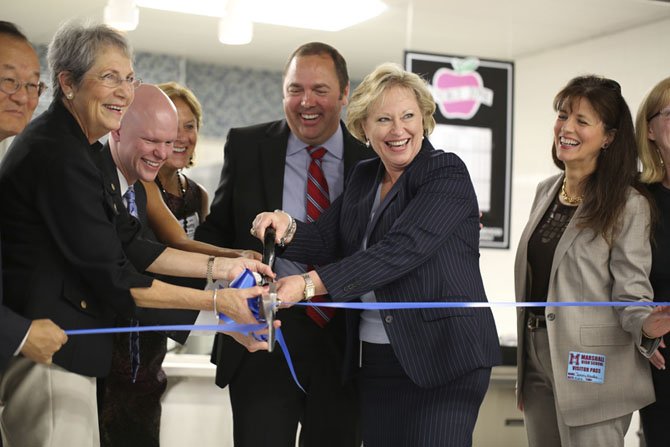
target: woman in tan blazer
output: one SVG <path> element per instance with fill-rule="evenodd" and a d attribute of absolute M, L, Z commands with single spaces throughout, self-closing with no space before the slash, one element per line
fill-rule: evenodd
<path fill-rule="evenodd" d="M 518 317 L 518 405 L 523 409 L 530 447 L 621 446 L 633 412 L 655 400 L 647 359 L 658 346 L 659 338 L 670 326 L 667 311 L 653 311 L 647 306 L 611 307 L 558 307 L 550 303 L 569 301 L 650 301 L 653 296 L 649 280 L 651 260 L 649 203 L 637 180 L 635 136 L 630 112 L 616 81 L 594 76 L 583 76 L 571 80 L 553 100 L 557 115 L 552 153 L 555 164 L 565 172 L 545 180 L 538 186 L 529 221 L 521 237 L 515 264 L 516 301 L 548 302 L 546 307 L 519 308 Z"/>

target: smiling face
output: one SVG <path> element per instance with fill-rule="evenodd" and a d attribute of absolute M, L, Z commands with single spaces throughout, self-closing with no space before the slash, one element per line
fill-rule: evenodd
<path fill-rule="evenodd" d="M 604 124 L 587 99 L 583 98 L 576 98 L 572 100 L 568 99 L 559 107 L 558 114 L 554 127 L 554 144 L 557 158 L 565 163 L 566 169 L 577 169 L 585 175 L 595 171 L 597 164 L 597 159 L 601 150 L 609 145 L 613 138 L 613 134 L 605 130 Z"/>
<path fill-rule="evenodd" d="M 347 105 L 347 98 L 349 91 L 348 84 L 341 95 L 340 87 L 333 60 L 327 55 L 296 56 L 290 63 L 286 72 L 283 88 L 284 92 L 284 112 L 291 131 L 304 143 L 316 146 L 321 145 L 335 133 L 339 125 L 340 115 L 343 106 Z"/>
<path fill-rule="evenodd" d="M 392 180 L 396 180 L 415 157 L 420 150 L 423 138 L 423 121 L 420 108 L 413 90 L 399 86 L 392 86 L 375 103 L 370 106 L 367 117 L 364 121 L 362 126 L 366 137 L 370 142 L 371 146 L 379 156 Z"/>
<path fill-rule="evenodd" d="M 63 91 L 67 97 L 72 92 L 72 99 L 65 99 L 66 106 L 72 111 L 88 139 L 92 143 L 111 131 L 119 128 L 122 118 L 134 97 L 134 88 L 127 82 L 123 82 L 117 87 L 104 86 L 100 78 L 110 74 L 113 74 L 124 80 L 131 78 L 134 74 L 130 59 L 120 50 L 113 46 L 106 46 L 99 53 L 94 64 L 84 76 L 79 86 L 72 85 L 66 73 L 61 73 L 60 79 Z"/>
<path fill-rule="evenodd" d="M 172 150 L 168 155 L 168 157 L 164 165 L 164 169 L 173 170 L 181 169 L 189 166 L 195 149 L 198 137 L 198 122 L 196 117 L 191 109 L 185 101 L 176 96 L 173 101 L 178 113 L 178 133 Z"/>
<path fill-rule="evenodd" d="M 27 43 L 12 36 L 0 33 L 0 77 L 14 79 L 23 84 L 27 82 L 37 84 L 39 83 L 40 67 L 37 56 L 33 48 Z M 0 91 L 0 141 L 19 133 L 23 130 L 29 121 L 38 103 L 38 97 L 29 97 L 24 84 L 18 91 L 10 95 Z"/>
<path fill-rule="evenodd" d="M 121 171 L 129 184 L 135 183 L 138 179 L 147 182 L 153 182 L 161 167 L 173 149 L 173 143 L 177 136 L 177 113 L 174 105 L 162 91 L 153 85 L 142 85 L 137 90 L 136 98 L 122 122 L 121 128 L 111 133 L 110 149 L 116 165 Z"/>

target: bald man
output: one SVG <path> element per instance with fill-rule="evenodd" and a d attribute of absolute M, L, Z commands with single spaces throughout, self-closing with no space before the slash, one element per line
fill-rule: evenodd
<path fill-rule="evenodd" d="M 161 365 L 166 353 L 166 335 L 154 332 L 141 332 L 139 338 L 141 365 L 134 383 L 131 378 L 128 334 L 119 334 L 115 336 L 111 373 L 103 380 L 98 381 L 99 416 L 101 447 L 134 446 L 151 447 L 159 445 L 161 405 L 160 400 L 167 386 L 167 380 Z M 101 154 L 100 167 L 123 195 L 132 184 L 135 194 L 138 218 L 143 225 L 143 236 L 149 239 L 155 238 L 147 226 L 146 207 L 146 193 L 141 181 L 153 182 L 160 168 L 165 161 L 177 136 L 178 120 L 176 109 L 171 100 L 158 87 L 144 84 L 136 90 L 135 99 L 122 120 L 120 129 L 112 132 Z M 168 322 L 191 324 L 197 315 L 171 315 L 178 320 Z M 127 321 L 121 321 L 121 325 L 127 325 Z M 153 313 L 154 318 L 161 316 Z"/>
<path fill-rule="evenodd" d="M 44 86 L 40 81 L 40 67 L 37 55 L 25 36 L 10 22 L 0 21 L 0 142 L 21 132 L 30 120 L 38 103 L 39 96 Z M 49 319 L 37 319 L 32 321 L 13 312 L 2 304 L 2 278 L 0 274 L 0 375 L 13 356 L 20 354 L 38 363 L 50 364 L 54 353 L 67 341 L 67 337 L 63 331 Z"/>

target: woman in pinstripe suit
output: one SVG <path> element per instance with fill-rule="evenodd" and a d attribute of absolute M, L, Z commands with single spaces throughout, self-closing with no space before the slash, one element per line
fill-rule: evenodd
<path fill-rule="evenodd" d="M 312 272 L 284 278 L 279 282 L 279 296 L 286 304 L 328 292 L 333 301 L 393 302 L 397 301 L 486 302 L 486 298 L 479 269 L 479 213 L 475 193 L 465 165 L 456 155 L 434 149 L 426 137 L 433 130 L 435 103 L 423 80 L 394 64 L 382 64 L 354 92 L 348 108 L 348 127 L 352 134 L 373 148 L 380 158 L 359 162 L 348 180 L 343 194 L 312 225 L 296 221 L 282 211 L 261 214 L 255 219 L 251 232 L 262 238 L 268 225 L 276 228 L 279 243 L 288 246 L 281 256 L 318 266 Z M 446 309 L 348 311 L 345 374 L 357 374 L 361 395 L 361 413 L 365 446 L 467 446 L 472 444 L 472 433 L 480 405 L 487 390 L 491 367 L 499 363 L 499 346 L 494 321 L 489 309 L 454 308 Z"/>

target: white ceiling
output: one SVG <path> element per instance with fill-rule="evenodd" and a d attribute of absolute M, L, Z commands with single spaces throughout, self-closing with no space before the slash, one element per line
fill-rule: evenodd
<path fill-rule="evenodd" d="M 320 40 L 334 45 L 347 59 L 352 77 L 360 78 L 381 62 L 389 61 L 402 62 L 404 49 L 454 55 L 510 60 L 670 18 L 670 2 L 644 0 L 384 0 L 389 7 L 382 15 L 365 23 L 335 33 L 296 29 L 255 23 L 253 43 L 242 46 L 224 46 L 217 42 L 217 18 L 164 12 L 140 8 L 140 25 L 128 35 L 136 50 L 184 56 L 194 60 L 213 63 L 266 69 L 276 71 L 282 69 L 286 58 L 295 47 L 307 41 Z M 61 22 L 74 17 L 102 20 L 102 12 L 107 0 L 2 0 L 2 19 L 17 23 L 34 43 L 47 43 Z M 321 0 L 314 0 L 315 9 Z"/>

